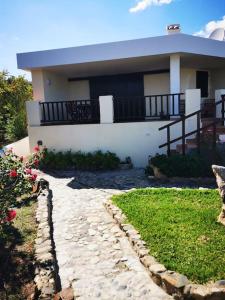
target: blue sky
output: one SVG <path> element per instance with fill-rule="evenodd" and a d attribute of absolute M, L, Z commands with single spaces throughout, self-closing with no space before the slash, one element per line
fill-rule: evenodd
<path fill-rule="evenodd" d="M 199 35 L 206 36 L 216 27 L 225 27 L 225 0 L 17 0 L 9 1 L 0 0 L 0 70 L 7 69 L 12 75 L 24 74 L 26 72 L 17 70 L 16 59 L 16 53 L 56 48 L 61 48 L 79 45 L 131 39 L 165 34 L 165 26 L 172 23 L 180 23 L 182 28 L 183 33 L 193 34 L 197 32 Z M 30 74 L 26 74 L 28 78 Z"/>

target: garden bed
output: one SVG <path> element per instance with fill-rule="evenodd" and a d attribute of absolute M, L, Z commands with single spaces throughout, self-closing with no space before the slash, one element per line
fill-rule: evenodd
<path fill-rule="evenodd" d="M 31 299 L 35 295 L 34 272 L 35 272 L 34 265 L 34 243 L 36 236 L 36 223 L 35 219 L 36 201 L 32 200 L 27 200 L 22 202 L 21 206 L 17 210 L 17 215 L 12 225 L 2 228 L 0 239 L 0 276 L 1 280 L 0 293 L 0 299 Z"/>
<path fill-rule="evenodd" d="M 217 191 L 213 190 L 197 190 L 185 189 L 181 190 L 173 189 L 165 189 L 141 189 L 117 196 L 113 196 L 113 201 L 120 207 L 127 217 L 129 222 L 140 232 L 141 236 L 146 243 L 152 255 L 169 269 L 185 274 L 193 283 L 205 283 L 219 280 L 225 278 L 225 273 L 224 264 L 225 258 L 224 254 L 225 248 L 225 228 L 216 222 L 221 206 L 221 201 Z"/>

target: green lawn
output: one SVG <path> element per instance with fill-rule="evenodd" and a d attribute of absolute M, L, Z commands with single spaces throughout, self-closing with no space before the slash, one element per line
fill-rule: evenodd
<path fill-rule="evenodd" d="M 159 188 L 161 189 L 141 189 L 117 196 L 113 196 L 114 203 L 123 210 L 127 217 L 129 222 L 139 231 L 143 240 L 145 240 L 150 250 L 150 254 L 154 256 L 157 260 L 165 265 L 168 269 L 179 272 L 186 275 L 192 282 L 204 283 L 221 279 L 225 279 L 225 227 L 216 222 L 221 206 L 221 201 L 217 190 L 196 190 L 186 189 L 180 190 Z"/>

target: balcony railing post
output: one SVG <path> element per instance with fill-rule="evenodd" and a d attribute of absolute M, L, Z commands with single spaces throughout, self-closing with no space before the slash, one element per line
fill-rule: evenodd
<path fill-rule="evenodd" d="M 101 96 L 99 97 L 100 113 L 100 123 L 103 124 L 109 124 L 114 122 L 114 117 L 113 100 L 113 96 L 109 95 L 110 96 Z"/>
<path fill-rule="evenodd" d="M 184 156 L 186 151 L 185 138 L 185 119 L 186 118 L 182 117 L 182 153 Z"/>
<path fill-rule="evenodd" d="M 167 154 L 169 157 L 171 153 L 170 140 L 170 127 L 167 127 Z"/>

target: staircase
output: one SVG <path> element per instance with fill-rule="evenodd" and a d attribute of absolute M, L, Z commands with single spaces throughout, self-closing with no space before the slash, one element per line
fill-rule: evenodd
<path fill-rule="evenodd" d="M 223 135 L 225 135 L 225 128 L 224 124 L 225 118 L 225 95 L 223 95 L 221 100 L 215 103 L 214 104 L 212 110 L 214 116 L 209 118 L 204 118 L 204 110 L 202 109 L 188 115 L 180 117 L 181 118 L 162 127 L 158 130 L 167 130 L 167 142 L 159 146 L 159 148 L 167 147 L 167 152 L 168 156 L 178 153 L 185 155 L 189 153 L 193 150 L 196 150 L 199 154 L 201 151 L 201 146 L 203 143 L 208 145 L 210 144 L 214 148 L 219 141 L 224 140 Z M 180 123 L 182 134 L 177 138 L 171 140 L 171 127 Z M 192 118 L 192 121 L 196 123 L 195 129 L 191 131 L 187 132 L 187 120 Z M 220 118 L 216 117 L 216 109 L 219 104 L 221 107 L 221 114 Z"/>

